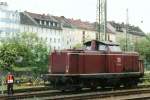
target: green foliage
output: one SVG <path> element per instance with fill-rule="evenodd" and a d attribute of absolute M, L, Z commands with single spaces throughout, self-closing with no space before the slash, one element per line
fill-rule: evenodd
<path fill-rule="evenodd" d="M 4 67 L 4 65 L 23 67 L 31 67 L 36 67 L 36 71 L 41 73 L 46 71 L 47 70 L 48 62 L 48 50 L 46 45 L 46 41 L 39 39 L 35 33 L 20 33 L 15 36 L 11 38 L 5 40 L 4 39 L 0 48 L 0 64 L 3 66 L 0 68 L 5 68 L 10 69 L 10 67 Z M 33 68 L 34 70 L 35 72 L 35 69 Z"/>
<path fill-rule="evenodd" d="M 122 50 L 125 51 L 133 51 L 134 45 L 134 43 L 133 45 L 128 37 L 127 42 L 126 39 L 127 38 L 121 37 L 119 38 L 118 38 L 117 42 L 119 43 Z"/>
<path fill-rule="evenodd" d="M 82 44 L 80 43 L 77 44 L 73 47 L 76 49 L 81 49 L 82 48 Z"/>
<path fill-rule="evenodd" d="M 3 44 L 0 48 L 0 65 L 1 69 L 11 70 L 11 67 L 9 67 L 15 64 L 15 60 L 17 56 L 17 48 L 15 48 L 15 44 L 11 43 L 7 43 Z"/>
<path fill-rule="evenodd" d="M 130 42 L 132 41 L 127 40 L 128 50 L 126 51 L 136 51 L 141 55 L 142 59 L 147 60 L 145 61 L 150 62 L 150 36 L 145 37 L 147 38 L 141 38 L 136 41 L 132 43 Z M 119 38 L 118 41 L 119 42 L 122 49 L 123 50 L 127 49 L 125 48 L 126 46 L 126 39 L 124 38 Z"/>
<path fill-rule="evenodd" d="M 149 71 L 145 71 L 143 79 L 143 84 L 148 85 L 150 84 L 150 72 Z"/>
<path fill-rule="evenodd" d="M 145 38 L 144 38 L 142 39 L 140 40 L 142 41 L 138 41 L 136 47 L 137 45 L 137 50 L 142 56 L 146 61 L 150 62 L 150 40 L 149 40 Z M 150 39 L 150 36 L 148 36 L 149 37 Z"/>

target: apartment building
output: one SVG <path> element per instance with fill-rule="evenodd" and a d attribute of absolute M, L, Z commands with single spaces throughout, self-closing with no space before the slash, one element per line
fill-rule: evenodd
<path fill-rule="evenodd" d="M 41 14 L 33 13 L 25 11 L 25 12 L 12 11 L 8 9 L 8 6 L 6 2 L 0 2 L 0 39 L 10 37 L 14 35 L 16 34 L 14 33 L 28 32 L 37 33 L 37 36 L 42 39 L 46 41 L 47 46 L 52 50 L 56 49 L 57 50 L 74 48 L 77 44 L 81 44 L 86 41 L 94 39 L 96 39 L 97 34 L 99 33 L 97 29 L 98 29 L 96 23 L 93 23 L 82 21 L 79 19 L 73 19 L 67 18 L 63 16 L 55 16 L 47 14 Z M 128 39 L 131 43 L 131 44 L 135 42 L 139 39 L 144 36 L 144 32 L 138 27 L 133 26 L 128 24 L 128 28 L 124 23 L 118 23 L 111 21 L 107 23 L 107 39 L 116 42 L 118 42 L 119 39 L 124 38 L 128 35 Z M 104 36 L 100 35 L 100 39 L 104 41 Z M 126 29 L 128 34 L 126 36 Z"/>
<path fill-rule="evenodd" d="M 14 34 L 19 32 L 20 31 L 19 28 L 20 19 L 19 12 L 17 11 L 13 11 L 9 10 L 8 6 L 6 2 L 0 2 L 0 38 L 3 39 L 4 38 L 13 36 Z"/>
<path fill-rule="evenodd" d="M 28 32 L 37 33 L 37 36 L 42 39 L 45 40 L 46 40 L 47 44 L 48 47 L 54 50 L 55 49 L 59 50 L 60 49 L 62 48 L 61 45 L 62 47 L 61 43 L 62 45 L 61 41 L 62 37 L 61 33 L 62 35 L 62 28 L 61 23 L 56 20 L 55 17 L 49 15 L 39 14 L 32 13 L 28 12 L 20 12 L 20 32 Z"/>
<path fill-rule="evenodd" d="M 94 25 L 95 25 L 94 23 L 84 22 L 83 22 L 80 20 L 68 19 L 63 16 L 60 17 L 56 16 L 42 14 L 38 14 L 29 12 L 21 12 L 20 15 L 20 32 L 30 32 L 37 33 L 38 36 L 42 39 L 46 40 L 47 42 L 48 47 L 52 49 L 52 50 L 57 49 L 57 50 L 64 49 L 70 49 L 74 47 L 76 45 L 83 42 L 83 40 L 85 38 L 87 40 L 96 39 L 96 29 Z"/>
<path fill-rule="evenodd" d="M 132 47 L 129 49 L 134 51 L 135 49 L 134 44 L 142 38 L 146 37 L 145 36 L 145 34 L 138 26 L 128 25 L 127 25 L 123 23 L 117 23 L 113 21 L 108 22 L 110 23 L 112 27 L 114 27 L 116 31 L 116 35 L 115 35 L 117 43 L 118 42 L 120 42 L 120 40 L 125 40 L 127 39 L 128 45 L 128 46 Z M 123 41 L 125 42 L 127 41 Z"/>

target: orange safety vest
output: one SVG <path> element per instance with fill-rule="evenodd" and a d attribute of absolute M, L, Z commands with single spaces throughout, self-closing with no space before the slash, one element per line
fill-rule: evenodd
<path fill-rule="evenodd" d="M 14 80 L 13 75 L 8 75 L 7 78 L 7 83 L 13 83 Z"/>

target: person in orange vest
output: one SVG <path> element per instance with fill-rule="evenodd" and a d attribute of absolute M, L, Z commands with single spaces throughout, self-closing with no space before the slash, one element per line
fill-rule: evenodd
<path fill-rule="evenodd" d="M 14 92 L 13 87 L 14 82 L 14 78 L 13 74 L 10 73 L 12 72 L 9 72 L 6 79 L 7 87 L 7 91 L 8 95 L 13 95 Z"/>

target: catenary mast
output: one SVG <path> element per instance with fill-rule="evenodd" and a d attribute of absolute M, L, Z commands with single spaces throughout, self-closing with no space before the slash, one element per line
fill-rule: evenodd
<path fill-rule="evenodd" d="M 106 40 L 104 41 L 108 40 L 107 36 L 108 38 L 107 33 L 107 0 L 97 0 L 97 8 L 96 15 L 97 29 L 98 33 L 97 31 L 97 37 L 96 35 L 97 40 L 102 40 L 100 41 Z"/>

